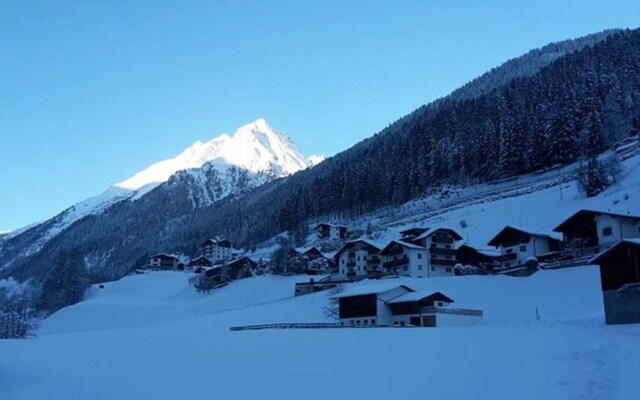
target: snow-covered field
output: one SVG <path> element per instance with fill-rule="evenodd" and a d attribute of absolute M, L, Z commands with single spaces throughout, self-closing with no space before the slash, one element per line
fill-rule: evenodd
<path fill-rule="evenodd" d="M 42 322 L 37 338 L 0 342 L 0 399 L 168 399 L 191 398 L 245 399 L 408 398 L 459 399 L 640 399 L 640 326 L 604 326 L 598 272 L 593 266 L 553 271 L 544 271 L 527 278 L 499 276 L 478 276 L 399 281 L 419 289 L 439 290 L 454 298 L 456 307 L 482 308 L 486 315 L 481 323 L 471 327 L 423 329 L 380 328 L 374 329 L 275 330 L 230 332 L 229 326 L 254 323 L 324 321 L 323 308 L 329 300 L 329 292 L 293 298 L 293 285 L 306 277 L 264 277 L 242 280 L 207 295 L 195 293 L 187 284 L 188 273 L 159 272 L 129 277 L 89 291 L 86 301 L 63 310 Z M 535 308 L 540 310 L 541 320 L 536 322 Z"/>

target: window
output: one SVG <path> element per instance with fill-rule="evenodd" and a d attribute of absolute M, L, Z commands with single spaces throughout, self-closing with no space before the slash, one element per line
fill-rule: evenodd
<path fill-rule="evenodd" d="M 341 262 L 344 266 L 345 263 L 345 259 L 342 259 Z"/>
<path fill-rule="evenodd" d="M 367 256 L 365 254 L 362 258 L 363 260 L 367 260 Z"/>
<path fill-rule="evenodd" d="M 435 271 L 435 267 L 431 266 L 431 271 Z"/>
<path fill-rule="evenodd" d="M 371 319 L 371 324 L 374 325 L 375 325 L 376 321 L 375 319 Z"/>
<path fill-rule="evenodd" d="M 398 326 L 399 325 L 399 321 L 394 321 L 394 326 Z"/>
<path fill-rule="evenodd" d="M 422 270 L 422 265 L 418 265 L 418 270 L 422 271 L 420 270 Z"/>
<path fill-rule="evenodd" d="M 367 325 L 369 321 L 365 319 L 364 321 L 363 321 L 365 325 Z"/>
<path fill-rule="evenodd" d="M 360 256 L 357 256 L 357 260 L 360 261 Z"/>
<path fill-rule="evenodd" d="M 354 325 L 356 323 L 354 322 L 356 321 L 352 320 L 350 321 L 351 325 Z"/>
<path fill-rule="evenodd" d="M 356 324 L 360 324 L 362 322 L 360 320 L 356 320 Z"/>
<path fill-rule="evenodd" d="M 527 246 L 525 245 L 521 245 L 519 248 L 520 252 L 526 252 L 527 250 Z"/>
<path fill-rule="evenodd" d="M 418 259 L 422 259 L 422 253 L 418 253 L 417 256 Z"/>
<path fill-rule="evenodd" d="M 605 237 L 612 236 L 613 232 L 611 227 L 606 227 L 602 229 L 603 236 Z"/>
<path fill-rule="evenodd" d="M 446 270 L 447 273 L 450 273 L 452 271 L 451 268 L 447 267 Z"/>
<path fill-rule="evenodd" d="M 513 249 L 510 248 L 506 250 L 506 253 L 509 254 L 513 252 Z"/>

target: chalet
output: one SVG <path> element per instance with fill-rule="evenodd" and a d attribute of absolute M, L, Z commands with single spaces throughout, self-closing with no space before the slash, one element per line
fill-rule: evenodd
<path fill-rule="evenodd" d="M 546 234 L 542 234 L 529 232 L 509 226 L 507 226 L 500 231 L 497 235 L 488 242 L 488 245 L 498 248 L 500 252 L 497 260 L 502 268 L 508 268 L 523 265 L 530 259 L 536 259 L 551 252 L 557 251 L 562 248 L 562 242 Z"/>
<path fill-rule="evenodd" d="M 383 246 L 376 242 L 366 239 L 357 239 L 346 243 L 336 252 L 334 259 L 338 268 L 338 277 L 344 279 L 361 279 L 369 276 L 373 276 L 380 273 L 380 259 L 378 254 Z"/>
<path fill-rule="evenodd" d="M 578 256 L 597 253 L 606 249 L 621 240 L 631 238 L 640 238 L 640 216 L 636 216 L 598 211 L 582 209 L 572 215 L 555 228 L 554 231 L 562 233 L 564 241 Z"/>
<path fill-rule="evenodd" d="M 590 263 L 599 265 L 605 312 L 605 320 L 607 324 L 619 324 L 640 323 L 640 239 L 625 239 L 610 247 L 592 259 Z"/>
<path fill-rule="evenodd" d="M 486 249 L 479 249 L 467 244 L 463 244 L 456 249 L 455 257 L 458 264 L 480 267 L 485 267 L 490 269 L 497 262 L 498 257 L 498 253 L 494 251 L 490 251 Z"/>
<path fill-rule="evenodd" d="M 324 223 L 321 223 L 316 226 L 315 230 L 317 234 L 318 239 L 329 239 L 333 240 L 346 239 L 348 232 L 348 228 L 347 226 Z"/>
<path fill-rule="evenodd" d="M 483 315 L 482 311 L 448 308 L 455 301 L 440 292 L 431 293 L 417 292 L 407 286 L 389 282 L 374 284 L 357 286 L 346 290 L 338 295 L 339 315 L 340 324 L 348 326 L 374 325 L 379 326 L 399 326 L 435 327 L 442 325 L 467 325 L 475 322 Z"/>
<path fill-rule="evenodd" d="M 159 253 L 149 257 L 149 268 L 151 269 L 170 270 L 177 269 L 180 262 L 179 258 L 177 256 L 164 253 Z"/>
<path fill-rule="evenodd" d="M 410 240 L 414 239 L 429 230 L 429 228 L 425 228 L 415 227 L 417 228 L 412 228 L 401 231 L 399 233 L 401 237 L 401 240 Z"/>
<path fill-rule="evenodd" d="M 232 242 L 226 239 L 220 240 L 209 239 L 204 242 L 203 247 L 203 251 L 205 256 L 215 262 L 221 260 L 229 260 L 233 259 L 234 246 Z"/>
<path fill-rule="evenodd" d="M 309 266 L 307 269 L 307 274 L 313 275 L 322 273 L 327 272 L 332 270 L 334 266 L 333 258 L 325 254 L 319 249 L 316 247 L 312 247 L 307 249 L 299 249 L 297 253 L 305 257 L 310 261 Z M 321 270 L 317 268 L 317 263 L 312 262 L 316 260 L 325 260 L 326 269 Z"/>
<path fill-rule="evenodd" d="M 205 256 L 200 256 L 190 261 L 189 266 L 190 267 L 195 270 L 199 268 L 200 267 L 211 267 L 215 264 L 214 263 L 211 259 Z"/>
<path fill-rule="evenodd" d="M 347 289 L 335 297 L 338 299 L 339 315 L 339 320 L 342 325 L 393 325 L 391 314 L 386 302 L 407 293 L 413 292 L 413 290 L 407 286 L 389 282 L 382 282 L 377 284 L 363 285 Z"/>
<path fill-rule="evenodd" d="M 388 306 L 392 316 L 393 326 L 412 326 L 425 327 L 448 326 L 461 326 L 474 324 L 483 316 L 483 312 L 479 310 L 462 309 L 449 307 L 455 301 L 440 292 L 431 293 L 423 292 L 411 292 L 387 301 Z"/>
<path fill-rule="evenodd" d="M 456 263 L 455 254 L 456 250 L 456 242 L 464 239 L 454 229 L 442 227 L 431 228 L 415 238 L 410 242 L 422 246 L 428 250 L 428 262 L 427 266 L 428 270 L 426 277 L 449 276 L 453 276 Z"/>
<path fill-rule="evenodd" d="M 227 263 L 222 267 L 224 274 L 228 280 L 232 280 L 250 277 L 254 275 L 255 271 L 257 270 L 258 264 L 249 257 L 245 256 L 240 258 L 233 260 Z"/>
<path fill-rule="evenodd" d="M 393 240 L 378 253 L 382 262 L 381 266 L 384 272 L 388 274 L 421 278 L 429 277 L 429 253 L 426 247 L 400 240 Z"/>

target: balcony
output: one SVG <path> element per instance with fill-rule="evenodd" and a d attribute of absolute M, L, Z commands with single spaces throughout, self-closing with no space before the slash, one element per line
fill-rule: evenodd
<path fill-rule="evenodd" d="M 453 259 L 443 259 L 431 258 L 430 260 L 430 264 L 434 266 L 441 266 L 452 267 L 456 265 L 457 261 Z"/>
<path fill-rule="evenodd" d="M 455 256 L 457 250 L 453 249 L 442 248 L 434 247 L 433 247 L 429 249 L 430 253 L 431 254 L 449 256 Z"/>
<path fill-rule="evenodd" d="M 435 243 L 450 244 L 454 243 L 454 239 L 448 236 L 440 236 L 436 235 L 432 237 L 432 242 Z"/>
<path fill-rule="evenodd" d="M 375 258 L 369 258 L 366 263 L 367 267 L 374 266 L 378 266 L 380 263 L 380 259 L 377 257 L 373 257 Z"/>
<path fill-rule="evenodd" d="M 496 260 L 500 262 L 503 262 L 515 260 L 517 259 L 517 254 L 515 253 L 506 253 L 508 254 L 503 254 L 495 257 Z"/>
<path fill-rule="evenodd" d="M 354 261 L 348 261 L 346 265 L 348 269 L 349 268 L 354 268 L 356 266 L 356 262 Z"/>
<path fill-rule="evenodd" d="M 406 255 L 400 259 L 386 262 L 382 265 L 384 269 L 394 269 L 400 266 L 404 266 L 409 264 L 409 259 Z"/>

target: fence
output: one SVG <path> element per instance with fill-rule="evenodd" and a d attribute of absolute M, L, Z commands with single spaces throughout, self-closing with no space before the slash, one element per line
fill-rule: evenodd
<path fill-rule="evenodd" d="M 260 330 L 271 329 L 324 329 L 347 328 L 374 328 L 385 327 L 381 325 L 343 325 L 336 323 L 275 323 L 273 324 L 250 325 L 244 326 L 238 326 L 230 327 L 230 331 Z"/>

